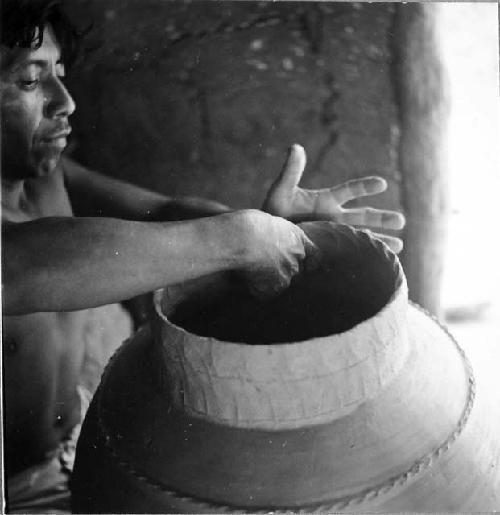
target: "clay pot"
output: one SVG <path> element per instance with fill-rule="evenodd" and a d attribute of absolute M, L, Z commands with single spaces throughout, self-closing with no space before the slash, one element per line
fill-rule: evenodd
<path fill-rule="evenodd" d="M 298 277 L 287 291 L 276 298 L 260 302 L 239 291 L 229 296 L 211 284 L 191 285 L 189 296 L 174 288 L 156 295 L 157 321 L 123 345 L 108 366 L 84 424 L 78 448 L 73 483 L 74 512 L 179 512 L 366 511 L 492 511 L 500 509 L 500 403 L 497 392 L 500 382 L 484 368 L 480 353 L 471 362 L 446 330 L 416 306 L 408 304 L 406 281 L 397 257 L 367 233 L 328 223 L 303 224 L 304 229 L 323 251 L 321 266 Z"/>

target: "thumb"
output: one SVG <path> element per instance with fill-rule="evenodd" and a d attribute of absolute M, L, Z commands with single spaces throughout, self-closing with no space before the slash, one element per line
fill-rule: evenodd
<path fill-rule="evenodd" d="M 292 189 L 298 185 L 304 171 L 306 164 L 306 154 L 304 148 L 300 145 L 294 144 L 290 147 L 288 155 L 282 170 L 275 185 L 281 188 Z"/>

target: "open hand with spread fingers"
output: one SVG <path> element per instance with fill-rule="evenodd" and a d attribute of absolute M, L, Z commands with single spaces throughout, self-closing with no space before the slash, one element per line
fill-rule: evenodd
<path fill-rule="evenodd" d="M 366 207 L 347 209 L 343 208 L 344 204 L 351 200 L 380 193 L 386 190 L 387 182 L 381 177 L 373 176 L 351 180 L 333 187 L 315 190 L 302 189 L 298 186 L 306 165 L 306 156 L 304 148 L 295 143 L 290 149 L 286 162 L 280 174 L 271 187 L 263 206 L 263 210 L 273 215 L 283 217 L 295 222 L 318 220 L 329 220 L 338 223 L 367 227 L 371 227 L 379 231 L 403 229 L 405 222 L 404 216 L 396 211 L 384 210 Z M 401 239 L 376 232 L 375 235 L 382 240 L 396 253 L 402 250 L 403 244 Z"/>

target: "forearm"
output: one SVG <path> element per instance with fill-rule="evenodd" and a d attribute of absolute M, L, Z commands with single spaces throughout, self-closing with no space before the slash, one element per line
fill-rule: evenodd
<path fill-rule="evenodd" d="M 155 221 L 177 221 L 208 217 L 231 212 L 230 208 L 217 202 L 206 199 L 194 197 L 167 198 L 165 197 L 161 203 L 159 202 L 155 207 L 151 206 L 146 212 L 144 220 Z"/>
<path fill-rule="evenodd" d="M 234 223 L 230 221 L 231 214 L 186 222 L 162 223 L 144 223 L 105 218 L 47 218 L 20 224 L 10 224 L 5 228 L 3 238 L 3 297 L 5 314 L 19 314 L 38 311 L 71 311 L 116 302 L 162 287 L 220 271 L 235 269 L 244 261 L 244 248 L 239 245 Z"/>
<path fill-rule="evenodd" d="M 67 158 L 63 158 L 61 166 L 63 170 L 66 185 L 74 211 L 76 216 L 100 216 L 139 221 L 173 221 L 188 220 L 221 214 L 231 211 L 228 207 L 214 201 L 195 197 L 187 197 L 173 198 L 90 170 Z"/>

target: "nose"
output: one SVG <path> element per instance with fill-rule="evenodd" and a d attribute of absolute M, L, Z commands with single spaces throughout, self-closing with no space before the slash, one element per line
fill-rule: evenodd
<path fill-rule="evenodd" d="M 76 106 L 72 97 L 59 77 L 54 76 L 50 82 L 46 87 L 45 96 L 45 100 L 46 114 L 48 118 L 68 117 L 75 111 Z"/>

